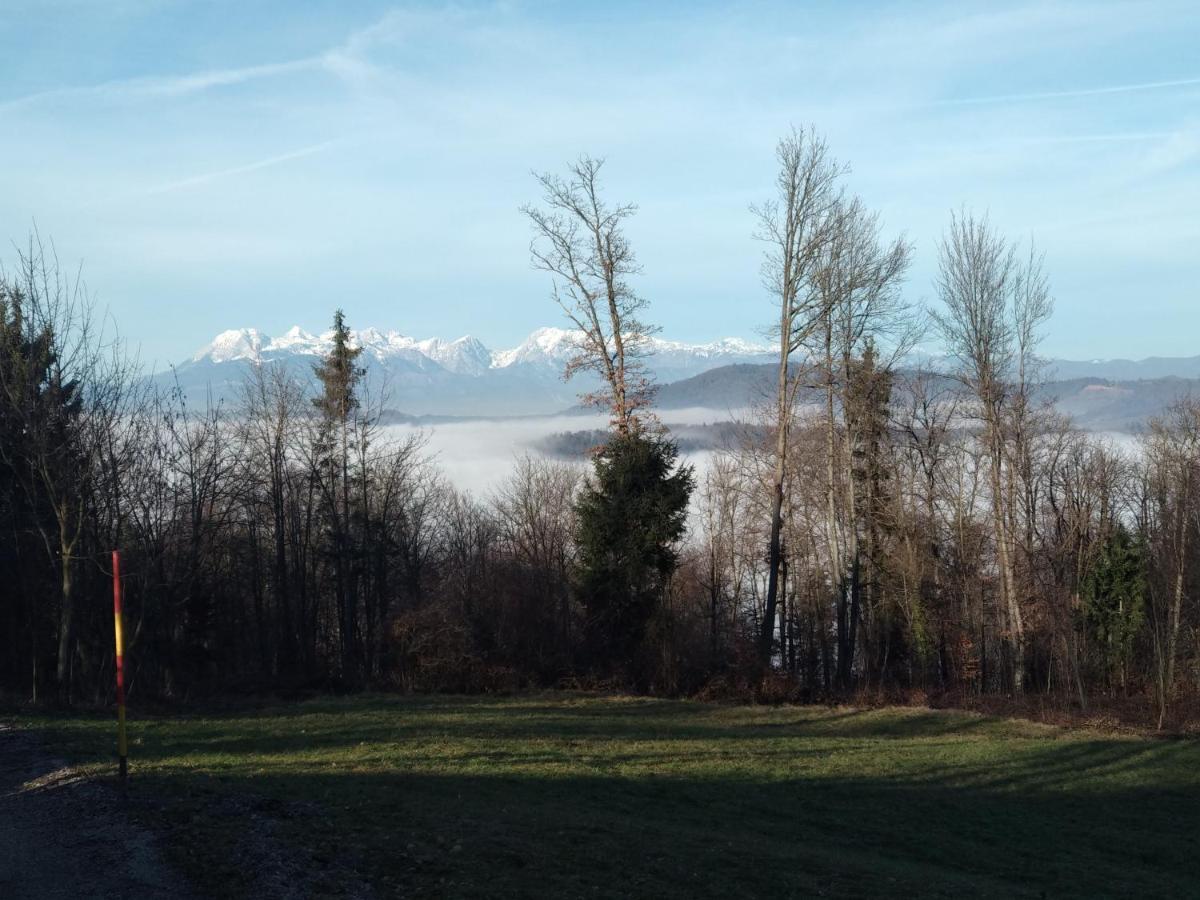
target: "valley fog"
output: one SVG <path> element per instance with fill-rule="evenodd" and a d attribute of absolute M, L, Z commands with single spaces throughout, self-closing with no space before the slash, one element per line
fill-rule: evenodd
<path fill-rule="evenodd" d="M 564 458 L 547 452 L 541 445 L 544 440 L 556 434 L 601 430 L 608 427 L 608 417 L 600 413 L 574 415 L 390 425 L 383 429 L 384 439 L 403 440 L 416 433 L 424 436 L 426 453 L 455 487 L 479 497 L 486 497 L 495 491 L 510 474 L 517 459 L 525 454 L 543 458 Z M 735 421 L 747 414 L 746 410 L 721 410 L 694 408 L 664 412 L 661 417 L 668 428 L 707 425 Z M 708 449 L 680 453 L 681 460 L 696 465 L 697 480 L 702 479 L 705 466 L 713 454 Z"/>
<path fill-rule="evenodd" d="M 425 443 L 424 452 L 454 487 L 480 498 L 490 496 L 509 477 L 518 458 L 526 454 L 539 458 L 566 460 L 575 459 L 580 466 L 586 466 L 586 457 L 571 457 L 549 451 L 546 445 L 552 436 L 605 430 L 608 426 L 608 418 L 601 413 L 587 414 L 469 420 L 389 425 L 382 429 L 383 440 L 404 440 L 415 434 L 423 436 Z M 675 436 L 686 435 L 688 428 L 753 421 L 752 410 L 719 410 L 697 407 L 661 414 L 664 423 Z M 1141 440 L 1138 435 L 1117 431 L 1089 432 L 1089 440 L 1125 455 L 1141 453 Z M 697 482 L 701 483 L 714 451 L 710 449 L 683 449 L 680 454 L 681 461 L 695 465 Z"/>

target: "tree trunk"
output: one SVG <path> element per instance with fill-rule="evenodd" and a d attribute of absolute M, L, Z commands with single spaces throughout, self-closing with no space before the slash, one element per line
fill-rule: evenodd
<path fill-rule="evenodd" d="M 71 697 L 73 662 L 75 645 L 73 581 L 72 572 L 72 559 L 74 540 L 68 539 L 64 525 L 60 530 L 61 576 L 61 605 L 56 677 L 60 700 L 69 704 Z"/>
<path fill-rule="evenodd" d="M 1170 698 L 1173 693 L 1175 674 L 1175 661 L 1185 580 L 1184 574 L 1187 546 L 1187 530 L 1186 519 L 1181 508 L 1178 517 L 1180 521 L 1177 547 L 1176 568 L 1169 619 L 1164 661 L 1160 678 L 1160 713 L 1158 723 L 1159 730 L 1163 727 Z"/>
<path fill-rule="evenodd" d="M 772 486 L 771 517 L 768 554 L 768 581 L 766 601 L 759 642 L 759 662 L 764 667 L 770 663 L 779 584 L 779 574 L 781 555 L 782 513 L 790 414 L 787 361 L 790 342 L 790 332 L 784 327 L 785 336 L 781 343 L 781 357 L 778 374 L 778 414 L 775 468 Z"/>
<path fill-rule="evenodd" d="M 1013 656 L 1012 686 L 1014 693 L 1021 695 L 1024 689 L 1025 649 L 1023 620 L 1016 590 L 1009 525 L 1010 521 L 1004 498 L 1003 451 L 999 417 L 994 411 L 990 411 L 986 425 L 990 440 L 990 479 L 993 498 L 993 522 L 1001 580 L 1001 588 L 1010 634 L 1009 641 Z"/>

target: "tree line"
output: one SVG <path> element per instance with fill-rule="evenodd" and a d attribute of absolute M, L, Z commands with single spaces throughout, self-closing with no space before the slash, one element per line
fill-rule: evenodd
<path fill-rule="evenodd" d="M 764 248 L 762 313 L 778 346 L 777 377 L 726 447 L 695 471 L 654 413 L 647 301 L 634 288 L 640 268 L 626 229 L 637 208 L 605 199 L 601 162 L 584 156 L 563 173 L 536 176 L 542 197 L 522 210 L 532 227 L 531 263 L 550 277 L 552 296 L 580 336 L 564 377 L 586 372 L 596 388 L 585 397 L 611 417 L 586 466 L 527 455 L 488 497 L 470 496 L 445 480 L 419 434 L 399 438 L 383 424 L 387 388 L 366 377 L 342 311 L 334 315 L 332 350 L 309 373 L 271 362 L 249 366 L 237 402 L 190 406 L 183 394 L 145 378 L 76 276 L 68 275 L 35 236 L 0 282 L 0 687 L 35 699 L 106 700 L 112 681 L 110 550 L 122 550 L 130 695 L 183 698 L 220 691 L 325 687 L 476 691 L 559 685 L 614 685 L 668 693 L 746 691 L 820 700 L 866 690 L 1051 696 L 1083 708 L 1115 698 L 1147 703 L 1161 727 L 1197 696 L 1200 679 L 1200 402 L 1184 397 L 1151 424 L 1130 453 L 1076 429 L 1037 397 L 1043 374 L 1037 348 L 1053 307 L 1043 257 L 968 209 L 952 214 L 940 243 L 932 311 L 906 299 L 912 243 L 886 234 L 880 217 L 849 189 L 849 171 L 810 127 L 779 141 L 773 196 L 751 210 Z M 951 371 L 921 371 L 908 354 L 923 339 L 941 343 L 953 361 Z"/>

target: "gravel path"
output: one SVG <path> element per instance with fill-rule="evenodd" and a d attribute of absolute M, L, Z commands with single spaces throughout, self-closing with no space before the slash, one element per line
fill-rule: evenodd
<path fill-rule="evenodd" d="M 187 900 L 196 896 L 184 879 L 167 865 L 152 834 L 130 822 L 117 789 L 85 779 L 48 754 L 31 736 L 0 723 L 0 896 L 6 900 L 33 898 L 177 898 Z"/>

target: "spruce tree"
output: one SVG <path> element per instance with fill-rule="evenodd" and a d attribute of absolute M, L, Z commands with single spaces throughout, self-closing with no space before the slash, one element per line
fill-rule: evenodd
<path fill-rule="evenodd" d="M 1145 544 L 1141 536 L 1133 534 L 1119 522 L 1103 541 L 1098 557 L 1089 569 L 1083 585 L 1083 618 L 1095 644 L 1105 680 L 1111 682 L 1114 676 L 1124 685 L 1126 667 L 1132 655 L 1134 639 L 1142 627 L 1145 617 L 1146 571 Z"/>
<path fill-rule="evenodd" d="M 60 699 L 69 701 L 76 641 L 75 610 L 76 551 L 84 529 L 90 469 L 80 449 L 82 431 L 85 427 L 82 387 L 78 379 L 66 375 L 60 356 L 61 338 L 49 322 L 28 316 L 28 307 L 36 307 L 38 298 L 17 286 L 0 282 L 0 464 L 5 470 L 0 482 L 11 498 L 3 508 L 16 518 L 2 524 L 18 544 L 17 536 L 39 535 L 41 545 L 58 565 L 57 647 L 55 673 Z M 39 648 L 55 637 L 39 633 L 50 624 L 36 604 L 29 609 L 29 639 L 36 658 Z M 35 667 L 33 693 L 37 694 L 37 672 Z M 47 584 L 39 589 L 50 595 L 52 589 Z"/>
<path fill-rule="evenodd" d="M 593 458 L 594 474 L 578 503 L 579 593 L 588 618 L 588 654 L 595 669 L 638 677 L 635 662 L 647 625 L 664 598 L 670 578 L 678 563 L 677 545 L 684 534 L 689 497 L 694 486 L 693 466 L 677 466 L 678 449 L 673 441 L 640 428 L 627 434 L 615 433 Z"/>
<path fill-rule="evenodd" d="M 313 368 L 322 387 L 322 393 L 312 401 L 322 415 L 317 454 L 326 472 L 325 493 L 330 516 L 332 551 L 334 562 L 342 677 L 350 682 L 358 678 L 357 627 L 357 598 L 351 565 L 350 464 L 349 433 L 354 413 L 358 406 L 357 387 L 365 372 L 356 363 L 363 348 L 351 346 L 343 311 L 338 309 L 334 315 L 333 344 L 329 354 Z"/>

